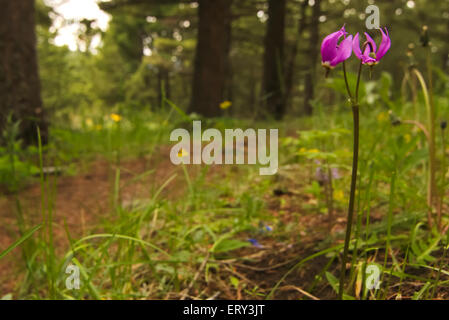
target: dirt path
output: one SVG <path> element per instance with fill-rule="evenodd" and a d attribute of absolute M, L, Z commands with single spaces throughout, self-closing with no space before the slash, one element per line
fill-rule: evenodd
<path fill-rule="evenodd" d="M 299 241 L 293 238 L 280 240 L 273 237 L 262 240 L 265 248 L 259 252 L 255 247 L 242 250 L 241 255 L 255 254 L 259 256 L 252 264 L 230 265 L 231 274 L 236 273 L 251 283 L 266 289 L 272 288 L 283 274 L 289 270 L 301 257 L 306 257 L 312 253 L 316 244 L 328 235 L 326 216 L 303 210 L 303 204 L 310 201 L 310 195 L 287 192 L 283 194 L 267 194 L 264 199 L 271 214 L 283 224 L 293 223 L 295 227 L 295 234 L 302 238 L 300 246 L 293 245 Z M 68 246 L 67 237 L 63 226 L 65 222 L 73 239 L 99 231 L 98 226 L 103 219 L 111 217 L 113 205 L 112 197 L 116 168 L 103 159 L 90 163 L 88 170 L 75 176 L 62 176 L 56 178 L 56 192 L 54 200 L 54 236 L 59 250 L 63 252 Z M 140 199 L 146 199 L 168 179 L 176 173 L 179 173 L 171 185 L 162 195 L 168 199 L 180 196 L 186 183 L 176 183 L 185 180 L 180 167 L 172 165 L 169 159 L 169 147 L 162 147 L 151 159 L 143 158 L 122 161 L 120 165 L 121 179 L 121 202 L 124 206 Z M 10 195 L 0 198 L 0 249 L 5 248 L 19 237 L 16 220 L 16 212 L 15 197 Z M 21 275 L 15 273 L 19 266 L 24 270 L 20 249 L 16 249 L 0 261 L 0 296 L 14 291 L 21 280 Z M 41 223 L 41 188 L 39 184 L 34 184 L 21 191 L 18 196 L 29 226 Z M 313 279 L 312 275 L 318 273 L 322 263 L 318 262 L 312 269 L 304 269 L 302 274 L 294 273 L 289 277 L 290 286 L 282 285 L 277 298 L 298 298 L 304 295 L 297 289 L 306 284 L 304 279 Z M 221 179 L 231 170 L 221 166 L 209 168 L 208 179 Z M 218 280 L 217 285 L 222 292 L 220 298 L 236 299 L 243 298 L 241 292 L 227 292 Z M 299 190 L 309 181 L 303 177 L 293 179 L 300 182 L 295 185 L 290 181 L 283 181 L 289 188 Z M 151 169 L 155 170 L 138 181 L 133 179 Z M 188 169 L 194 175 L 200 168 L 192 166 Z M 211 286 L 208 290 L 212 296 L 215 287 Z M 342 229 L 342 224 L 336 223 L 335 228 Z M 228 276 L 226 272 L 222 274 Z"/>
<path fill-rule="evenodd" d="M 88 234 L 93 231 L 101 220 L 110 216 L 113 190 L 116 168 L 104 160 L 98 160 L 90 164 L 87 172 L 74 176 L 51 177 L 50 181 L 55 181 L 56 186 L 55 190 L 53 215 L 55 228 L 55 241 L 60 249 L 64 250 L 68 244 L 64 226 L 66 222 L 70 235 L 75 238 Z M 147 197 L 151 194 L 151 190 L 159 186 L 180 169 L 167 161 L 170 151 L 166 148 L 161 148 L 155 157 L 150 159 L 144 158 L 123 161 L 120 165 L 121 170 L 120 179 L 122 204 L 129 203 L 134 200 Z M 6 248 L 18 238 L 16 199 L 12 194 L 0 197 L 0 250 Z M 20 191 L 18 197 L 27 225 L 30 227 L 41 222 L 41 184 L 36 183 Z M 17 274 L 12 273 L 13 266 L 20 262 L 21 258 L 20 249 L 15 249 L 0 261 L 0 297 L 14 289 L 14 283 L 20 280 Z M 137 182 L 131 182 L 134 178 L 148 171 L 151 167 L 155 170 Z M 178 188 L 178 192 L 183 192 Z"/>

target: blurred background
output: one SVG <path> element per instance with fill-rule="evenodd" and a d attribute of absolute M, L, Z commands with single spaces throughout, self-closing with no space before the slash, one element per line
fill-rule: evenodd
<path fill-rule="evenodd" d="M 361 299 L 448 299 L 449 289 L 447 248 L 448 217 L 447 121 L 449 113 L 449 0 L 196 0 L 0 0 L 0 297 L 32 299 L 271 299 L 336 299 L 343 234 L 345 228 L 352 158 L 352 118 L 340 65 L 326 78 L 319 51 L 323 37 L 344 27 L 351 34 L 368 32 L 379 45 L 382 33 L 366 29 L 367 7 L 375 4 L 379 9 L 381 27 L 386 27 L 392 40 L 391 48 L 376 67 L 363 69 L 360 86 L 361 140 L 356 216 L 346 297 Z M 202 120 L 203 128 L 279 128 L 279 172 L 274 176 L 259 176 L 257 166 L 173 166 L 170 161 L 170 131 L 180 127 L 191 129 L 193 120 Z M 364 271 L 370 262 L 383 264 L 384 287 L 373 293 L 363 288 Z M 65 286 L 67 266 L 78 266 L 83 284 L 78 291 Z M 360 62 L 354 57 L 346 62 L 350 87 L 354 88 Z"/>
<path fill-rule="evenodd" d="M 387 69 L 396 87 L 400 88 L 404 73 L 410 63 L 409 51 L 417 51 L 413 59 L 419 62 L 424 53 L 414 49 L 419 45 L 420 32 L 425 24 L 429 27 L 433 63 L 438 72 L 447 72 L 449 45 L 446 40 L 449 24 L 449 1 L 405 0 L 383 1 L 317 0 L 278 0 L 274 1 L 250 0 L 195 1 L 119 0 L 104 1 L 86 0 L 40 0 L 17 3 L 9 1 L 2 15 L 2 75 L 8 79 L 2 82 L 3 110 L 12 110 L 12 104 L 7 102 L 17 89 L 7 90 L 8 85 L 18 88 L 15 82 L 26 76 L 30 92 L 30 101 L 14 112 L 17 119 L 27 118 L 27 107 L 39 109 L 38 116 L 47 124 L 76 121 L 77 116 L 87 113 L 91 115 L 112 111 L 128 112 L 142 109 L 156 111 L 161 109 L 162 94 L 186 112 L 208 117 L 224 115 L 221 103 L 229 101 L 232 105 L 225 115 L 248 118 L 282 119 L 285 115 L 304 116 L 312 114 L 314 101 L 323 95 L 328 103 L 339 97 L 329 96 L 329 90 L 323 92 L 324 72 L 320 66 L 320 44 L 323 37 L 345 25 L 348 33 L 365 32 L 365 8 L 370 4 L 376 4 L 380 9 L 380 25 L 388 28 L 392 39 L 392 49 L 375 71 L 378 75 Z M 33 62 L 34 29 L 36 32 L 39 77 Z M 380 41 L 380 32 L 369 30 L 375 41 Z M 14 19 L 20 19 L 20 27 L 15 25 Z"/>

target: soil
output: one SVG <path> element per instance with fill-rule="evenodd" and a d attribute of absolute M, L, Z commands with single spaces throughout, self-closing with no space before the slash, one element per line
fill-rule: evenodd
<path fill-rule="evenodd" d="M 302 191 L 310 182 L 310 175 L 296 171 L 300 176 L 294 176 L 294 182 L 285 179 L 281 173 L 277 184 L 282 187 L 276 189 L 264 199 L 271 214 L 283 225 L 291 224 L 295 225 L 295 231 L 289 239 L 278 239 L 268 236 L 258 239 L 263 248 L 247 247 L 236 252 L 241 259 L 220 262 L 224 267 L 224 271 L 214 276 L 214 281 L 207 283 L 200 279 L 188 292 L 174 293 L 166 299 L 178 299 L 183 296 L 188 298 L 193 296 L 212 297 L 219 299 L 261 299 L 248 288 L 258 288 L 258 292 L 269 293 L 273 286 L 280 285 L 270 298 L 277 299 L 317 299 L 334 299 L 336 296 L 330 285 L 323 285 L 323 280 L 318 288 L 315 281 L 330 259 L 322 256 L 312 260 L 298 268 L 292 268 L 301 260 L 317 252 L 317 246 L 325 240 L 330 241 L 329 245 L 341 243 L 341 238 L 335 236 L 344 230 L 345 223 L 344 212 L 336 210 L 331 230 L 327 215 L 314 212 L 304 205 L 315 201 L 312 196 Z M 117 169 L 106 160 L 98 159 L 91 163 L 85 172 L 78 172 L 76 176 L 53 176 L 49 179 L 55 187 L 53 215 L 55 243 L 59 252 L 64 252 L 68 246 L 67 235 L 63 225 L 66 225 L 72 238 L 77 238 L 102 230 L 96 230 L 102 221 L 113 214 L 114 202 L 111 198 Z M 145 158 L 122 160 L 120 164 L 120 200 L 123 206 L 130 205 L 137 199 L 144 199 L 150 195 L 172 176 L 178 174 L 167 188 L 162 191 L 162 196 L 168 199 L 174 199 L 185 193 L 185 183 L 177 183 L 184 179 L 182 170 L 169 162 L 169 147 L 161 147 L 153 158 Z M 18 237 L 16 195 L 5 195 L 0 200 L 0 251 L 5 249 Z M 24 270 L 20 249 L 16 248 L 0 261 L 0 296 L 17 291 L 23 276 L 15 270 Z M 41 187 L 38 183 L 26 187 L 17 195 L 29 228 L 41 221 Z M 208 178 L 216 181 L 225 176 L 232 167 L 212 167 L 208 170 Z M 239 279 L 244 279 L 238 287 L 232 287 L 229 283 L 229 276 L 235 276 Z M 199 172 L 199 166 L 189 166 L 189 174 L 194 175 Z M 135 179 L 151 169 L 155 170 L 138 180 Z M 283 282 L 278 282 L 286 272 L 290 272 Z M 309 294 L 307 290 L 313 286 L 314 295 Z M 411 296 L 415 290 L 411 284 L 409 291 Z M 332 268 L 336 268 L 335 262 Z"/>
<path fill-rule="evenodd" d="M 97 225 L 105 218 L 109 216 L 113 205 L 113 199 L 111 199 L 117 169 L 107 161 L 100 159 L 91 163 L 85 173 L 80 173 L 75 176 L 49 176 L 50 188 L 55 189 L 53 214 L 55 243 L 59 246 L 56 248 L 63 252 L 68 246 L 67 236 L 64 225 L 66 225 L 72 238 L 77 238 L 94 232 Z M 143 198 L 178 171 L 177 167 L 165 160 L 169 153 L 168 149 L 160 149 L 156 156 L 150 159 L 146 158 L 127 160 L 121 161 L 120 168 L 121 201 L 123 205 L 130 203 L 135 199 Z M 0 226 L 0 249 L 4 249 L 21 236 L 17 224 L 17 215 L 16 196 L 7 194 L 0 199 L 0 221 L 4 222 Z M 41 206 L 41 186 L 39 182 L 24 188 L 17 196 L 21 205 L 25 219 L 28 223 L 28 229 L 42 221 Z M 0 261 L 0 297 L 14 290 L 20 281 L 20 276 L 12 272 L 21 261 L 20 249 L 16 248 Z M 136 183 L 129 183 L 132 179 L 149 170 L 150 167 L 155 169 L 152 173 Z M 173 197 L 183 191 L 178 188 L 171 188 L 168 196 Z"/>

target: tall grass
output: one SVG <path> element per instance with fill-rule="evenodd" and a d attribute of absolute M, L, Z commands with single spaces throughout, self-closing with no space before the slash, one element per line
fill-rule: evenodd
<path fill-rule="evenodd" d="M 282 135 L 280 175 L 276 177 L 260 177 L 256 168 L 248 166 L 215 168 L 179 166 L 158 180 L 157 167 L 146 166 L 142 172 L 129 172 L 124 165 L 127 158 L 157 159 L 159 146 L 167 147 L 169 133 L 172 128 L 186 125 L 188 116 L 179 111 L 167 101 L 165 113 L 148 116 L 125 114 L 119 127 L 115 125 L 98 130 L 53 129 L 49 146 L 37 145 L 38 180 L 42 191 L 40 209 L 24 206 L 19 192 L 15 198 L 19 234 L 14 242 L 0 253 L 1 260 L 20 254 L 23 262 L 17 268 L 22 277 L 13 293 L 15 298 L 32 299 L 168 299 L 209 298 L 216 293 L 209 291 L 213 282 L 228 286 L 229 292 L 244 294 L 246 298 L 273 299 L 281 296 L 282 288 L 301 275 L 301 270 L 325 261 L 313 279 L 301 279 L 305 284 L 300 297 L 336 298 L 341 287 L 336 276 L 340 268 L 343 235 L 337 219 L 344 216 L 347 203 L 334 195 L 341 193 L 347 197 L 347 186 L 350 181 L 351 137 L 342 129 L 350 126 L 351 116 L 346 112 L 337 112 L 326 105 L 320 105 L 323 114 L 315 118 L 296 120 L 279 124 L 282 131 L 314 129 L 307 140 L 303 135 Z M 447 236 L 429 228 L 426 222 L 427 206 L 427 189 L 423 182 L 429 155 L 425 147 L 423 133 L 410 126 L 392 126 L 388 119 L 388 109 L 382 109 L 383 98 L 377 94 L 371 106 L 362 94 L 359 101 L 367 106 L 361 119 L 360 134 L 364 144 L 360 151 L 361 164 L 357 180 L 359 191 L 354 199 L 355 211 L 354 235 L 347 244 L 349 270 L 343 299 L 420 299 L 439 298 L 448 287 Z M 104 159 L 109 163 L 110 180 L 109 207 L 95 227 L 77 235 L 66 225 L 57 225 L 64 212 L 54 211 L 59 177 L 46 174 L 44 168 L 57 163 L 66 168 L 75 163 L 74 171 L 64 171 L 63 175 L 82 173 L 96 157 Z M 310 234 L 300 235 L 302 217 L 328 214 L 328 202 L 320 202 L 327 191 L 314 180 L 315 159 L 326 159 L 330 167 L 339 169 L 341 177 L 332 181 L 334 192 L 332 203 L 334 220 L 317 241 L 312 251 L 301 257 L 277 257 L 286 266 L 267 272 L 275 278 L 268 288 L 259 286 L 239 272 L 241 265 L 247 263 L 246 250 L 259 250 L 260 255 L 277 253 L 277 249 L 250 247 L 249 238 L 274 244 L 274 248 L 287 247 L 302 248 Z M 131 185 L 145 183 L 147 194 L 129 203 L 123 201 L 124 190 Z M 407 119 L 414 105 L 390 98 L 388 102 L 394 114 Z M 80 268 L 80 290 L 66 288 L 67 268 L 70 264 Z M 371 265 L 380 266 L 381 284 L 379 289 L 367 289 L 366 283 Z M 263 126 L 267 124 L 216 118 L 210 125 L 223 128 L 239 125 Z M 281 208 L 303 194 L 318 202 L 301 203 L 286 212 Z M 40 211 L 41 215 L 37 222 L 26 215 L 29 210 Z M 55 238 L 55 228 L 65 229 L 65 239 Z M 448 114 L 447 106 L 437 104 L 439 115 Z M 274 227 L 271 233 L 262 232 L 260 227 L 268 224 Z M 440 200 L 443 214 L 446 205 L 442 186 Z M 331 125 L 322 121 L 325 114 L 332 114 Z M 285 196 L 272 195 L 279 189 L 288 191 Z M 447 224 L 447 217 L 442 214 L 441 225 Z M 442 137 L 436 137 L 436 145 L 444 142 Z M 124 181 L 124 171 L 132 176 Z M 303 147 L 309 152 L 297 152 Z M 361 93 L 366 84 L 361 82 Z M 221 291 L 217 297 L 225 297 Z"/>

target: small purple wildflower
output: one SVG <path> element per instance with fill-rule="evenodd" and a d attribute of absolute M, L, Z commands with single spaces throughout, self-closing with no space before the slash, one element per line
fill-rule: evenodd
<path fill-rule="evenodd" d="M 360 46 L 359 33 L 356 34 L 353 40 L 353 49 L 354 53 L 358 59 L 362 61 L 362 63 L 371 66 L 376 65 L 384 56 L 391 47 L 391 40 L 388 31 L 385 27 L 385 33 L 383 29 L 379 29 L 382 35 L 382 40 L 378 50 L 376 44 L 369 34 L 365 32 L 365 36 L 367 40 L 367 45 L 363 46 L 365 47 L 363 54 Z"/>
<path fill-rule="evenodd" d="M 254 246 L 258 248 L 263 248 L 263 246 L 259 243 L 257 239 L 248 239 L 249 242 Z"/>
<path fill-rule="evenodd" d="M 326 169 L 320 166 L 321 167 L 317 167 L 315 173 L 315 178 L 318 182 L 323 183 L 328 182 L 329 179 L 328 174 Z M 341 178 L 341 176 L 339 172 L 338 168 L 331 168 L 331 175 L 334 180 L 342 179 Z"/>
<path fill-rule="evenodd" d="M 351 56 L 352 52 L 352 45 L 353 39 L 352 35 L 347 36 L 347 31 L 346 33 L 344 25 L 340 30 L 329 35 L 325 37 L 323 41 L 321 46 L 322 66 L 328 69 L 332 69 L 342 62 L 346 60 Z M 339 44 L 339 42 L 342 37 L 344 38 Z"/>

